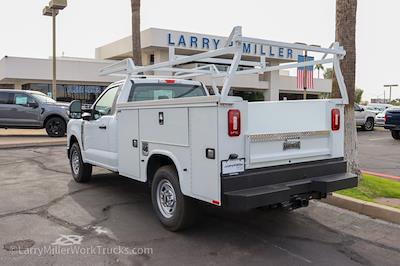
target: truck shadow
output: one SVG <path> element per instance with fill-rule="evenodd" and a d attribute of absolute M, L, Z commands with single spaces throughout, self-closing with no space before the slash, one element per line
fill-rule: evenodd
<path fill-rule="evenodd" d="M 112 173 L 101 173 L 94 175 L 90 183 L 82 185 L 71 181 L 69 185 L 71 191 L 76 191 L 77 186 L 83 186 L 87 188 L 81 192 L 71 194 L 74 203 L 80 207 L 76 209 L 74 217 L 82 217 L 76 221 L 71 222 L 87 227 L 98 229 L 116 242 L 124 245 L 133 246 L 139 243 L 149 243 L 153 246 L 165 245 L 162 240 L 176 241 L 187 246 L 195 243 L 212 247 L 218 249 L 218 245 L 224 245 L 229 244 L 245 250 L 253 248 L 258 245 L 278 242 L 295 238 L 315 239 L 315 230 L 323 230 L 325 234 L 331 234 L 337 237 L 336 233 L 330 232 L 307 217 L 298 213 L 279 210 L 263 210 L 259 209 L 243 212 L 234 212 L 203 204 L 199 204 L 199 210 L 200 214 L 196 224 L 189 229 L 176 233 L 170 232 L 161 225 L 153 212 L 150 194 L 150 190 L 147 185 Z"/>

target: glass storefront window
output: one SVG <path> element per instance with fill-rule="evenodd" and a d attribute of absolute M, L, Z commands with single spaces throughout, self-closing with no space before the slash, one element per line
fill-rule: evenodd
<path fill-rule="evenodd" d="M 93 104 L 97 98 L 104 90 L 107 86 L 95 85 L 90 85 L 68 84 L 57 84 L 57 101 L 66 102 L 70 102 L 73 100 L 81 100 L 83 104 Z M 22 85 L 22 90 L 30 90 L 39 91 L 47 95 L 51 96 L 52 86 L 51 84 L 32 83 Z"/>

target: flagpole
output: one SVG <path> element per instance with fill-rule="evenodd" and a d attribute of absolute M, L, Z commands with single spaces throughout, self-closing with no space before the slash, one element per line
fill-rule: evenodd
<path fill-rule="evenodd" d="M 304 88 L 303 95 L 303 99 L 306 100 L 307 98 L 307 71 L 308 73 L 307 68 L 307 66 L 304 66 L 304 77 L 303 84 Z M 307 59 L 307 50 L 305 50 L 304 62 L 305 62 L 309 61 Z"/>

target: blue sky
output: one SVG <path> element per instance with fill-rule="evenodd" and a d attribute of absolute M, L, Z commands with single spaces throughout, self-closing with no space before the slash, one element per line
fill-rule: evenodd
<path fill-rule="evenodd" d="M 142 28 L 155 27 L 222 35 L 228 35 L 233 25 L 242 25 L 245 36 L 292 42 L 302 42 L 327 46 L 334 40 L 335 12 L 335 0 L 305 0 L 301 1 L 291 0 L 212 0 L 193 1 L 175 0 L 142 0 Z M 357 86 L 365 89 L 365 99 L 383 95 L 383 83 L 400 83 L 399 50 L 400 32 L 398 28 L 400 23 L 397 17 L 400 9 L 400 1 L 394 0 L 366 1 L 360 0 L 358 8 L 357 43 Z M 58 56 L 87 57 L 94 57 L 94 48 L 123 37 L 130 35 L 130 0 L 68 0 L 69 6 L 58 16 Z M 51 53 L 51 18 L 41 16 L 41 9 L 49 2 L 46 0 L 1 0 L 0 5 L 0 58 L 5 55 L 48 58 Z M 400 87 L 393 91 L 393 96 L 400 98 Z"/>

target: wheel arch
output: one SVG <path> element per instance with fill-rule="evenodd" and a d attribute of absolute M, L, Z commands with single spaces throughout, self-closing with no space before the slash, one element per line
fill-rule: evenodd
<path fill-rule="evenodd" d="M 179 162 L 179 161 L 176 156 L 172 153 L 168 151 L 158 150 L 153 150 L 149 156 L 149 158 L 146 163 L 146 177 L 145 181 L 147 181 L 149 185 L 150 185 L 154 177 L 155 172 L 161 167 L 167 165 L 172 165 L 175 169 L 178 175 L 179 182 L 181 185 L 181 178 L 183 175 L 183 171 Z M 182 185 L 181 188 L 182 190 Z"/>
<path fill-rule="evenodd" d="M 44 119 L 43 124 L 43 128 L 47 127 L 46 126 L 46 123 L 52 118 L 59 118 L 63 120 L 64 121 L 65 129 L 67 126 L 67 122 L 63 116 L 58 114 L 51 114 L 49 115 Z"/>

